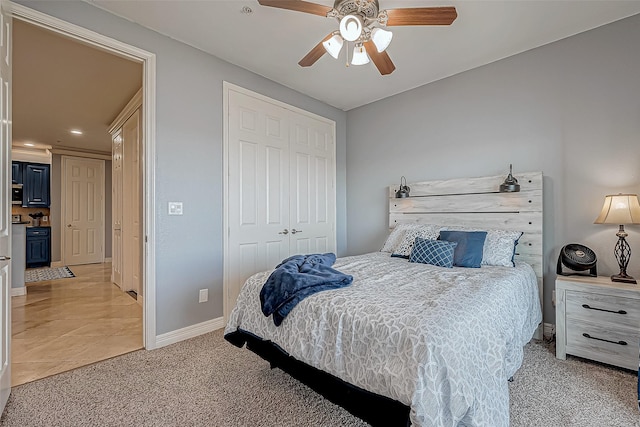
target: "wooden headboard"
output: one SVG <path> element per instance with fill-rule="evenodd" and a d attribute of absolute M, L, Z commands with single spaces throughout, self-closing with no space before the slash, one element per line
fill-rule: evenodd
<path fill-rule="evenodd" d="M 520 193 L 499 193 L 499 187 L 504 181 L 507 175 L 409 183 L 410 191 L 410 198 L 396 198 L 395 194 L 399 187 L 398 184 L 389 187 L 389 228 L 394 228 L 397 224 L 410 223 L 436 224 L 446 226 L 461 226 L 482 229 L 494 229 L 515 230 L 524 232 L 516 248 L 516 259 L 526 262 L 532 266 L 537 275 L 541 307 L 543 303 L 543 247 L 542 240 L 543 218 L 543 176 L 541 171 L 514 175 L 521 187 Z M 541 326 L 534 337 L 542 338 Z"/>

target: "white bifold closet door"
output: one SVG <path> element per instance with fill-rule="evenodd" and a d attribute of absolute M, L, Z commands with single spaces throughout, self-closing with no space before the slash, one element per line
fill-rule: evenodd
<path fill-rule="evenodd" d="M 296 254 L 335 252 L 335 122 L 298 110 L 246 91 L 238 91 L 230 88 L 228 94 L 228 155 L 227 220 L 228 230 L 225 266 L 225 316 L 233 307 L 245 279 L 257 272 L 272 269 L 286 257 Z"/>

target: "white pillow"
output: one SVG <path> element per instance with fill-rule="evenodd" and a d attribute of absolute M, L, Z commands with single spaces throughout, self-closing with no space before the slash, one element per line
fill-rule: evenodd
<path fill-rule="evenodd" d="M 402 239 L 402 240 L 392 253 L 392 256 L 395 256 L 408 258 L 410 255 L 416 238 L 420 238 L 432 240 L 437 240 L 442 226 L 431 224 L 421 224 L 406 230 Z"/>
<path fill-rule="evenodd" d="M 402 241 L 405 234 L 408 229 L 414 228 L 418 226 L 417 224 L 398 224 L 392 231 L 387 238 L 381 250 L 383 252 L 393 253 Z"/>
<path fill-rule="evenodd" d="M 477 228 L 459 227 L 443 227 L 442 230 L 479 231 L 488 231 L 483 248 L 483 257 L 481 265 L 500 266 L 504 266 L 511 267 L 515 266 L 514 259 L 516 245 L 523 234 L 521 231 L 497 230 L 499 229 L 482 230 Z"/>

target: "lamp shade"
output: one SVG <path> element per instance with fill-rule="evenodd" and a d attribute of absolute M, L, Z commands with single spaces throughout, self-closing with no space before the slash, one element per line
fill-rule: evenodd
<path fill-rule="evenodd" d="M 363 45 L 359 44 L 354 47 L 352 59 L 351 64 L 354 65 L 363 65 L 369 63 L 369 58 Z"/>
<path fill-rule="evenodd" d="M 358 16 L 354 15 L 346 15 L 341 19 L 339 27 L 341 36 L 348 41 L 354 41 L 358 39 L 362 34 L 363 24 L 361 20 Z"/>
<path fill-rule="evenodd" d="M 605 196 L 605 200 L 600 214 L 593 223 L 597 224 L 616 224 L 620 225 L 625 224 L 640 224 L 640 203 L 636 194 L 618 194 L 616 195 L 609 195 Z"/>
<path fill-rule="evenodd" d="M 381 28 L 374 28 L 371 33 L 371 39 L 375 45 L 379 53 L 384 52 L 391 42 L 393 35 L 392 31 L 388 31 Z"/>
<path fill-rule="evenodd" d="M 331 38 L 323 43 L 325 49 L 333 58 L 337 59 L 342 48 L 343 44 L 343 40 L 341 36 L 335 33 Z"/>

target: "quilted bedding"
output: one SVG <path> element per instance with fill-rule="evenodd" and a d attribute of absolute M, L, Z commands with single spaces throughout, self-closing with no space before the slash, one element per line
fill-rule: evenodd
<path fill-rule="evenodd" d="M 261 313 L 259 296 L 262 286 L 271 272 L 258 273 L 247 280 L 230 315 L 225 333 L 244 330 L 278 345 L 293 357 L 358 387 L 396 400 L 411 407 L 410 418 L 413 426 L 509 426 L 509 399 L 507 381 L 521 365 L 524 345 L 530 340 L 542 318 L 536 277 L 530 265 L 518 262 L 515 267 L 445 268 L 413 263 L 380 252 L 338 259 L 334 268 L 354 277 L 352 286 L 318 293 L 300 302 L 279 327 Z"/>

